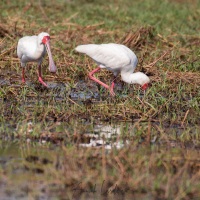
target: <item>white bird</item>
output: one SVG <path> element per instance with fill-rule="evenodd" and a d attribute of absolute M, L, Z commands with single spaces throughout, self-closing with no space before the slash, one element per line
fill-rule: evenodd
<path fill-rule="evenodd" d="M 97 63 L 98 67 L 89 73 L 89 78 L 93 80 L 109 90 L 112 96 L 116 95 L 115 94 L 113 90 L 115 85 L 114 80 L 116 79 L 113 80 L 111 85 L 110 87 L 106 84 L 97 79 L 93 76 L 94 73 L 98 71 L 102 68 L 105 68 L 110 71 L 116 76 L 120 73 L 123 81 L 130 84 L 137 84 L 141 85 L 142 89 L 146 90 L 150 81 L 150 80 L 147 75 L 143 74 L 145 73 L 139 72 L 133 73 L 136 67 L 138 61 L 136 56 L 133 51 L 132 51 L 127 47 L 123 45 L 119 44 L 110 43 L 108 44 L 99 44 L 101 45 L 94 44 L 80 45 L 75 48 L 76 51 L 87 54 L 89 56 Z"/>
<path fill-rule="evenodd" d="M 26 36 L 20 39 L 19 39 L 17 47 L 17 54 L 20 59 L 22 70 L 22 82 L 25 83 L 25 74 L 24 76 L 25 71 L 25 67 L 27 62 L 37 62 L 38 64 L 38 70 L 39 82 L 43 84 L 46 88 L 47 86 L 47 85 L 42 79 L 41 69 L 41 65 L 44 55 L 45 57 L 46 51 L 47 51 L 49 58 L 49 71 L 52 72 L 56 72 L 57 69 L 54 63 L 51 52 L 50 45 L 50 37 L 48 33 L 43 32 L 36 36 L 37 35 L 31 36 Z"/>

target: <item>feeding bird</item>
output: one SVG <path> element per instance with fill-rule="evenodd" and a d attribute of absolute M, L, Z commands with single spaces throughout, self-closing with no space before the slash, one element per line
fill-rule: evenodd
<path fill-rule="evenodd" d="M 57 69 L 52 57 L 50 45 L 50 37 L 48 33 L 43 32 L 38 35 L 30 36 L 26 36 L 19 39 L 17 47 L 17 54 L 20 60 L 22 69 L 22 82 L 25 83 L 25 67 L 27 62 L 37 62 L 38 64 L 38 72 L 39 82 L 45 86 L 46 88 L 47 86 L 47 84 L 42 80 L 41 65 L 44 55 L 45 57 L 46 51 L 47 51 L 49 59 L 49 71 L 52 72 L 56 72 Z"/>
<path fill-rule="evenodd" d="M 111 95 L 113 96 L 115 95 L 114 91 L 114 87 L 115 83 L 114 82 L 115 78 L 112 82 L 110 87 L 106 84 L 102 82 L 93 76 L 94 73 L 98 72 L 101 68 L 105 68 L 110 71 L 116 76 L 120 73 L 121 73 L 121 77 L 124 82 L 131 84 L 137 84 L 141 85 L 142 89 L 145 90 L 148 88 L 148 84 L 150 80 L 148 76 L 141 72 L 137 72 L 133 73 L 136 67 L 138 60 L 134 52 L 127 47 L 123 45 L 119 44 L 110 43 L 108 44 L 92 44 L 80 45 L 75 48 L 76 51 L 87 55 L 90 57 L 97 63 L 98 67 L 89 73 L 89 78 L 98 83 L 109 90 Z"/>

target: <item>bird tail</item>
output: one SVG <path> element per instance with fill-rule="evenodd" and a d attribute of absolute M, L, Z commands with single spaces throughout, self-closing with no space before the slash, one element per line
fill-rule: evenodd
<path fill-rule="evenodd" d="M 94 44 L 88 44 L 86 45 L 80 45 L 75 48 L 76 51 L 82 53 L 88 54 L 89 53 L 95 48 L 96 48 L 96 45 Z"/>

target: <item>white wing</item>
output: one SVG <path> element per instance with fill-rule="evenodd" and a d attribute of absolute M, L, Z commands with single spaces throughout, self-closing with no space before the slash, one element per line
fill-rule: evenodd
<path fill-rule="evenodd" d="M 98 65 L 102 68 L 106 68 L 111 71 L 121 71 L 123 67 L 129 66 L 133 64 L 133 62 L 134 60 L 136 64 L 135 65 L 136 67 L 137 62 L 137 58 L 136 56 L 130 49 L 123 45 L 111 43 L 107 44 L 103 44 L 99 45 L 93 44 L 83 45 L 77 46 L 75 50 L 79 52 L 84 53 L 91 57 L 92 59 L 96 61 Z M 135 68 L 133 65 L 132 68 Z"/>
<path fill-rule="evenodd" d="M 31 61 L 35 59 L 37 44 L 37 36 L 26 36 L 22 38 L 18 41 L 17 52 L 18 57 L 21 59 L 21 62 L 26 62 Z"/>
<path fill-rule="evenodd" d="M 18 59 L 19 57 L 21 59 L 23 55 L 23 45 L 21 39 L 18 41 L 17 50 Z"/>

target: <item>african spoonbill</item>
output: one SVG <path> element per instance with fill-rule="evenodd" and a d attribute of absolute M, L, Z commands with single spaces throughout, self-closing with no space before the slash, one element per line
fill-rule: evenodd
<path fill-rule="evenodd" d="M 54 63 L 51 52 L 50 43 L 50 37 L 48 33 L 43 32 L 38 35 L 30 36 L 26 36 L 19 39 L 17 47 L 17 54 L 20 59 L 22 70 L 22 82 L 25 83 L 25 67 L 27 62 L 37 62 L 38 64 L 38 72 L 39 82 L 45 86 L 46 88 L 47 86 L 47 84 L 42 80 L 41 65 L 44 55 L 45 57 L 46 51 L 47 51 L 49 59 L 49 71 L 55 73 L 57 69 Z"/>
<path fill-rule="evenodd" d="M 115 78 L 112 82 L 110 87 L 106 84 L 102 82 L 93 76 L 94 73 L 99 71 L 101 68 L 105 68 L 110 71 L 116 76 L 120 73 L 123 81 L 130 84 L 137 84 L 141 85 L 142 89 L 145 90 L 148 88 L 148 84 L 150 80 L 148 76 L 141 72 L 139 72 L 133 73 L 136 67 L 138 61 L 136 56 L 132 50 L 125 46 L 120 44 L 108 43 L 110 44 L 102 44 L 98 45 L 96 44 L 92 44 L 80 45 L 75 48 L 76 51 L 87 54 L 90 57 L 97 63 L 98 67 L 89 73 L 89 78 L 98 83 L 109 90 L 111 95 L 114 96 L 115 94 L 113 90 L 115 84 L 114 82 Z"/>

